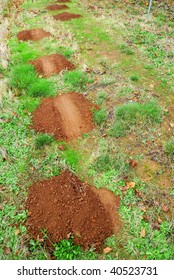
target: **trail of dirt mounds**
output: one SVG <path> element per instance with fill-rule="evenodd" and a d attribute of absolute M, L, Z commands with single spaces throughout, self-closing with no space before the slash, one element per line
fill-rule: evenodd
<path fill-rule="evenodd" d="M 19 40 L 26 41 L 30 40 L 34 41 L 38 41 L 46 37 L 48 37 L 52 34 L 49 32 L 47 32 L 42 29 L 32 29 L 30 30 L 23 30 L 17 34 L 18 41 Z"/>
<path fill-rule="evenodd" d="M 63 5 L 54 4 L 47 6 L 46 9 L 49 10 L 53 11 L 58 10 L 68 9 L 68 6 L 67 5 Z"/>
<path fill-rule="evenodd" d="M 42 57 L 38 58 L 34 60 L 30 60 L 29 63 L 33 65 L 38 73 L 44 76 L 49 77 L 54 74 L 57 74 L 64 70 L 71 70 L 75 69 L 75 65 L 67 60 L 66 59 L 65 57 L 59 54 L 52 54 Z"/>
<path fill-rule="evenodd" d="M 80 244 L 87 249 L 92 246 L 97 249 L 101 248 L 103 241 L 114 233 L 114 229 L 111 217 L 107 208 L 103 206 L 99 196 L 93 191 L 93 187 L 86 183 L 81 181 L 78 177 L 66 170 L 58 176 L 39 182 L 33 184 L 30 188 L 26 204 L 26 208 L 28 209 L 28 215 L 26 223 L 27 228 L 32 237 L 37 240 L 43 238 L 43 234 L 40 229 L 46 229 L 46 233 L 48 234 L 48 239 L 47 241 L 48 245 L 73 236 L 75 244 Z"/>
<path fill-rule="evenodd" d="M 54 15 L 53 18 L 57 20 L 66 21 L 77 18 L 79 18 L 82 16 L 78 14 L 67 13 L 69 12 L 64 12 L 57 15 Z"/>
<path fill-rule="evenodd" d="M 89 101 L 82 95 L 75 92 L 69 92 L 71 93 L 61 95 L 54 97 L 49 97 L 44 99 L 38 108 L 34 111 L 32 120 L 33 122 L 33 127 L 36 131 L 41 132 L 45 132 L 53 135 L 58 140 L 71 140 L 77 138 L 83 134 L 91 131 L 94 127 L 91 109 L 97 107 Z"/>

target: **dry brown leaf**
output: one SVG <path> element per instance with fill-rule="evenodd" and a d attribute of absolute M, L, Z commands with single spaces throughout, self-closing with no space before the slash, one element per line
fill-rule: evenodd
<path fill-rule="evenodd" d="M 129 164 L 132 168 L 135 168 L 137 166 L 137 162 L 133 160 L 131 160 L 130 159 Z"/>
<path fill-rule="evenodd" d="M 106 254 L 110 253 L 112 250 L 112 248 L 111 247 L 107 247 L 103 249 L 103 252 Z"/>
<path fill-rule="evenodd" d="M 140 237 L 144 238 L 146 236 L 146 232 L 145 228 L 142 228 L 140 235 Z"/>
<path fill-rule="evenodd" d="M 171 123 L 169 124 L 171 128 L 174 128 L 174 123 Z"/>
<path fill-rule="evenodd" d="M 20 232 L 20 230 L 18 229 L 16 229 L 14 233 L 15 233 L 16 237 Z"/>
<path fill-rule="evenodd" d="M 126 182 L 126 186 L 129 188 L 134 188 L 136 184 L 135 182 Z"/>
<path fill-rule="evenodd" d="M 169 211 L 169 207 L 168 206 L 163 204 L 162 206 L 162 210 L 165 212 L 168 212 Z"/>

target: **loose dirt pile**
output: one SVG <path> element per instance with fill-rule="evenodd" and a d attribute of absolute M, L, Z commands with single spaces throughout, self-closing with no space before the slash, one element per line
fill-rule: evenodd
<path fill-rule="evenodd" d="M 49 133 L 54 135 L 57 140 L 71 140 L 76 138 L 80 136 L 84 133 L 90 132 L 94 127 L 92 117 L 91 108 L 97 107 L 82 96 L 82 95 L 74 92 L 70 92 L 70 93 L 53 97 L 49 97 L 44 99 L 36 111 L 34 111 L 32 120 L 33 122 L 33 127 L 36 131 Z"/>
<path fill-rule="evenodd" d="M 72 1 L 68 0 L 56 0 L 57 3 L 70 3 Z"/>
<path fill-rule="evenodd" d="M 28 230 L 34 239 L 42 239 L 44 234 L 40 231 L 45 229 L 48 236 L 47 244 L 58 242 L 63 239 L 66 239 L 73 235 L 75 244 L 80 244 L 87 249 L 92 246 L 97 249 L 101 247 L 105 239 L 114 233 L 113 223 L 108 210 L 101 201 L 99 196 L 93 191 L 93 187 L 79 180 L 78 177 L 68 171 L 64 171 L 61 175 L 39 182 L 35 183 L 30 187 L 29 194 L 26 204 L 26 208 L 28 209 L 28 215 L 26 223 Z M 117 203 L 117 209 L 119 206 Z"/>
<path fill-rule="evenodd" d="M 47 32 L 42 29 L 32 29 L 30 30 L 24 30 L 18 33 L 17 36 L 18 40 L 27 41 L 29 40 L 36 41 L 40 40 L 46 37 L 48 37 L 52 34 L 49 32 Z"/>
<path fill-rule="evenodd" d="M 46 9 L 49 10 L 53 11 L 58 10 L 68 9 L 68 6 L 67 5 L 63 5 L 54 4 L 47 6 Z"/>
<path fill-rule="evenodd" d="M 57 15 L 54 15 L 53 18 L 57 20 L 66 21 L 76 18 L 80 18 L 82 16 L 78 14 L 67 13 L 69 12 L 64 12 Z"/>
<path fill-rule="evenodd" d="M 49 77 L 54 74 L 57 74 L 64 70 L 71 70 L 75 69 L 75 68 L 74 64 L 73 64 L 67 60 L 66 59 L 65 57 L 59 54 L 51 54 L 34 60 L 30 60 L 29 63 L 33 65 L 38 73 L 44 76 Z"/>

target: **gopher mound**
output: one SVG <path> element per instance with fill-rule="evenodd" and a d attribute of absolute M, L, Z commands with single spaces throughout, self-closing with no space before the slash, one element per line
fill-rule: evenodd
<path fill-rule="evenodd" d="M 70 3 L 72 1 L 68 0 L 56 0 L 57 3 Z"/>
<path fill-rule="evenodd" d="M 57 20 L 66 21 L 76 18 L 80 18 L 82 16 L 78 14 L 67 13 L 69 12 L 64 12 L 57 15 L 54 15 L 53 18 Z"/>
<path fill-rule="evenodd" d="M 75 244 L 79 244 L 87 249 L 92 246 L 96 249 L 101 248 L 103 241 L 114 233 L 113 223 L 107 210 L 102 203 L 98 195 L 93 191 L 93 187 L 79 180 L 78 177 L 66 170 L 61 175 L 39 182 L 33 184 L 30 188 L 26 204 L 26 208 L 28 209 L 28 215 L 26 223 L 28 231 L 34 239 L 38 240 L 43 238 L 43 230 L 46 230 L 48 237 L 47 243 L 48 245 L 73 236 Z"/>
<path fill-rule="evenodd" d="M 42 29 L 32 29 L 30 30 L 24 30 L 18 33 L 17 36 L 18 40 L 26 41 L 30 40 L 34 41 L 38 41 L 46 37 L 48 37 L 52 34 L 49 32 L 47 32 Z"/>
<path fill-rule="evenodd" d="M 68 9 L 68 6 L 67 5 L 63 5 L 54 4 L 47 6 L 46 9 L 49 10 L 53 11 L 58 10 Z"/>
<path fill-rule="evenodd" d="M 75 69 L 75 68 L 74 64 L 73 64 L 67 60 L 66 59 L 65 57 L 59 54 L 51 54 L 34 60 L 30 60 L 29 63 L 33 65 L 38 73 L 44 76 L 49 77 L 54 74 L 57 74 L 64 70 L 71 70 Z"/>
<path fill-rule="evenodd" d="M 45 132 L 53 135 L 58 140 L 71 140 L 76 138 L 80 136 L 84 133 L 90 132 L 94 127 L 92 117 L 91 109 L 97 106 L 89 101 L 82 95 L 74 92 L 69 92 L 71 93 L 61 95 L 54 97 L 49 97 L 44 99 L 38 108 L 34 111 L 32 120 L 33 122 L 33 127 L 36 131 L 41 132 Z"/>

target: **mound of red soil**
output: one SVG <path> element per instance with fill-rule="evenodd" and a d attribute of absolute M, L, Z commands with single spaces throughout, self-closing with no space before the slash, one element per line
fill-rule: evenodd
<path fill-rule="evenodd" d="M 36 131 L 41 132 L 45 132 L 53 135 L 58 140 L 70 140 L 74 139 L 78 137 L 84 133 L 90 132 L 94 127 L 92 117 L 91 109 L 96 106 L 83 97 L 83 95 L 73 92 L 69 92 L 71 93 L 61 95 L 54 97 L 49 97 L 44 99 L 38 108 L 34 111 L 32 120 L 33 122 L 33 127 Z"/>
<path fill-rule="evenodd" d="M 47 37 L 51 35 L 51 33 L 49 32 L 47 32 L 42 29 L 33 29 L 29 30 L 24 30 L 18 33 L 17 36 L 18 40 L 27 41 L 29 40 L 36 41 L 43 39 L 45 37 Z"/>
<path fill-rule="evenodd" d="M 68 6 L 67 5 L 63 5 L 54 4 L 47 6 L 46 9 L 49 10 L 53 11 L 56 10 L 68 9 Z"/>
<path fill-rule="evenodd" d="M 59 54 L 51 54 L 34 60 L 30 60 L 29 63 L 33 65 L 38 73 L 44 76 L 49 77 L 54 74 L 57 74 L 64 70 L 71 70 L 75 69 L 75 68 L 74 64 L 73 64 L 67 60 L 66 59 L 65 57 Z"/>
<path fill-rule="evenodd" d="M 56 0 L 57 3 L 70 3 L 72 1 L 68 0 Z"/>
<path fill-rule="evenodd" d="M 66 21 L 76 18 L 80 18 L 82 16 L 78 14 L 67 13 L 69 12 L 64 12 L 57 15 L 54 15 L 53 18 L 57 20 Z"/>
<path fill-rule="evenodd" d="M 93 191 L 93 187 L 79 180 L 78 177 L 68 171 L 64 171 L 61 175 L 39 182 L 33 184 L 29 190 L 29 195 L 26 203 L 26 207 L 28 210 L 28 215 L 26 223 L 29 232 L 33 238 L 38 240 L 43 238 L 43 234 L 41 230 L 45 229 L 48 236 L 47 244 L 58 242 L 63 239 L 67 239 L 72 235 L 76 244 L 81 244 L 84 248 L 88 248 L 92 246 L 97 249 L 101 247 L 105 239 L 114 233 L 113 223 L 109 213 L 101 201 L 99 196 Z"/>

